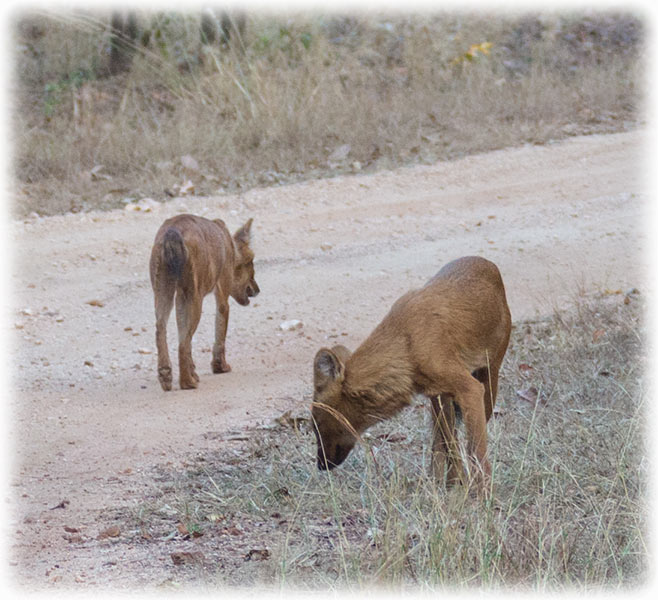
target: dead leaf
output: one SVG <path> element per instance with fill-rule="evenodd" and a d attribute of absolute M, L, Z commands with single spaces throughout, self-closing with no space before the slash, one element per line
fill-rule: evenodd
<path fill-rule="evenodd" d="M 271 554 L 268 549 L 252 549 L 244 557 L 245 561 L 256 560 L 266 560 L 270 558 Z"/>
<path fill-rule="evenodd" d="M 598 329 L 593 332 L 592 337 L 592 341 L 595 343 L 599 341 L 599 339 L 605 335 L 606 331 L 602 329 Z"/>
<path fill-rule="evenodd" d="M 97 299 L 93 299 L 89 301 L 87 301 L 87 304 L 92 306 L 99 307 L 103 307 L 105 303 Z"/>
<path fill-rule="evenodd" d="M 170 554 L 173 564 L 178 566 L 186 564 L 197 564 L 204 561 L 205 557 L 203 553 L 199 551 L 194 552 L 173 552 Z"/>
<path fill-rule="evenodd" d="M 527 374 L 528 373 L 534 369 L 531 365 L 524 363 L 522 363 L 518 365 L 518 367 L 519 371 L 523 374 Z"/>
<path fill-rule="evenodd" d="M 519 398 L 534 405 L 539 401 L 539 393 L 537 389 L 533 386 L 523 390 L 517 390 L 516 393 Z"/>
<path fill-rule="evenodd" d="M 113 525 L 99 533 L 97 539 L 100 540 L 108 538 L 117 538 L 120 534 L 120 529 L 117 525 Z"/>
<path fill-rule="evenodd" d="M 79 529 L 74 527 L 64 526 L 64 530 L 68 533 L 79 533 Z"/>
<path fill-rule="evenodd" d="M 216 513 L 212 513 L 207 516 L 208 520 L 214 523 L 218 522 L 225 519 L 226 515 Z"/>

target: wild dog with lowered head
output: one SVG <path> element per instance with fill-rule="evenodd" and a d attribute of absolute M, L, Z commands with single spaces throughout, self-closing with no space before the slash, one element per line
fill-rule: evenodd
<path fill-rule="evenodd" d="M 172 372 L 167 343 L 166 326 L 175 299 L 179 341 L 179 373 L 181 389 L 196 389 L 199 380 L 191 354 L 191 341 L 200 320 L 203 298 L 214 291 L 216 302 L 215 339 L 211 366 L 214 373 L 227 372 L 231 369 L 225 358 L 225 343 L 229 314 L 228 296 L 232 296 L 240 305 L 246 306 L 260 291 L 254 277 L 254 254 L 250 247 L 252 218 L 232 236 L 221 219 L 210 220 L 187 213 L 166 220 L 157 232 L 150 259 L 150 277 L 154 295 L 156 319 L 156 341 L 158 356 L 158 377 L 163 390 L 168 391 L 172 389 Z"/>
<path fill-rule="evenodd" d="M 353 354 L 343 346 L 319 349 L 314 361 L 314 401 L 312 413 L 317 441 L 317 464 L 319 469 L 331 469 L 344 461 L 355 444 L 355 436 L 381 420 L 388 419 L 410 404 L 413 394 L 420 393 L 430 398 L 434 425 L 432 471 L 442 481 L 447 461 L 447 485 L 451 486 L 463 476 L 455 441 L 455 408 L 461 412 L 466 428 L 468 453 L 476 472 L 478 464 L 486 478 L 491 474 L 487 455 L 486 425 L 492 413 L 497 393 L 499 369 L 508 345 L 511 328 L 511 319 L 501 275 L 494 263 L 479 257 L 463 257 L 447 264 L 423 287 L 401 296 L 382 321 Z M 344 424 L 343 419 L 351 425 L 353 432 Z"/>

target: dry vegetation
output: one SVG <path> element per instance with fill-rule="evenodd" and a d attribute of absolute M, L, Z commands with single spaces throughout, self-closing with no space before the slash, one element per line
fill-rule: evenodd
<path fill-rule="evenodd" d="M 397 589 L 467 588 L 557 590 L 629 589 L 647 580 L 646 502 L 648 469 L 644 444 L 645 399 L 642 298 L 634 291 L 578 300 L 575 309 L 543 321 L 519 323 L 513 332 L 511 346 L 503 365 L 501 394 L 496 415 L 489 424 L 494 496 L 488 501 L 472 498 L 460 488 L 447 492 L 428 477 L 430 417 L 422 400 L 398 418 L 372 429 L 361 447 L 336 471 L 318 472 L 315 465 L 315 440 L 306 414 L 281 416 L 272 426 L 218 435 L 216 453 L 190 457 L 182 469 L 163 464 L 152 469 L 153 484 L 147 498 L 127 512 L 116 510 L 113 521 L 124 533 L 120 543 L 149 545 L 149 555 L 171 563 L 171 578 L 165 585 L 177 586 L 189 581 L 210 586 L 225 585 L 357 590 L 374 586 Z"/>
<path fill-rule="evenodd" d="M 200 44 L 199 14 L 141 14 L 139 22 L 151 32 L 147 46 L 137 41 L 130 70 L 108 78 L 106 62 L 110 49 L 109 15 L 82 13 L 25 13 L 15 20 L 14 144 L 17 215 L 119 207 L 128 198 L 190 193 L 209 194 L 344 172 L 365 171 L 416 162 L 430 162 L 522 143 L 543 143 L 569 135 L 624 130 L 641 122 L 643 23 L 636 15 L 603 13 L 524 15 L 445 13 L 417 15 L 250 15 L 243 39 L 229 47 Z"/>

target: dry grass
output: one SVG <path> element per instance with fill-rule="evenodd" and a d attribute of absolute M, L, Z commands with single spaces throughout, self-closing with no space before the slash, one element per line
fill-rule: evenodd
<path fill-rule="evenodd" d="M 190 177 L 199 195 L 346 172 L 366 171 L 416 162 L 432 162 L 511 145 L 540 143 L 574 134 L 624 130 L 642 120 L 638 108 L 643 95 L 642 20 L 631 15 L 600 13 L 585 15 L 489 15 L 460 13 L 427 15 L 255 15 L 250 17 L 243 50 L 200 47 L 197 15 L 169 15 L 159 24 L 161 37 L 146 48 L 139 46 L 130 72 L 110 78 L 101 78 L 108 49 L 107 16 L 83 13 L 49 14 L 24 14 L 16 21 L 15 170 L 19 187 L 14 213 L 21 215 L 34 211 L 42 214 L 121 206 L 124 198 L 151 195 L 161 199 Z M 198 162 L 198 169 L 185 171 L 180 159 L 188 154 Z M 91 169 L 99 165 L 108 179 L 89 176 Z M 350 150 L 343 158 L 332 154 L 342 147 Z M 142 14 L 144 23 L 156 17 Z"/>
<path fill-rule="evenodd" d="M 497 414 L 489 425 L 494 495 L 488 500 L 472 498 L 461 487 L 447 493 L 429 478 L 429 413 L 420 403 L 400 417 L 368 431 L 365 448 L 359 446 L 338 470 L 320 473 L 315 466 L 315 441 L 304 413 L 296 420 L 286 416 L 271 428 L 235 432 L 217 440 L 217 452 L 191 458 L 186 469 L 155 468 L 153 494 L 127 518 L 136 535 L 125 542 L 151 544 L 151 553 L 175 551 L 184 543 L 187 551 L 201 551 L 203 567 L 173 568 L 174 582 L 203 581 L 212 587 L 225 585 L 357 590 L 377 586 L 398 590 L 468 589 L 611 590 L 638 588 L 647 578 L 647 461 L 643 425 L 645 414 L 643 316 L 641 298 L 636 293 L 578 300 L 576 309 L 543 321 L 517 324 L 505 362 Z M 182 522 L 188 531 L 204 534 L 185 541 L 176 526 Z"/>

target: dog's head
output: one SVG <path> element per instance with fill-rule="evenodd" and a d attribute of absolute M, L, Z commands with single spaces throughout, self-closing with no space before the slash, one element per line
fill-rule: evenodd
<path fill-rule="evenodd" d="M 250 297 L 256 296 L 260 291 L 259 287 L 255 280 L 254 259 L 254 254 L 250 247 L 251 237 L 251 226 L 254 219 L 250 219 L 233 236 L 236 249 L 236 261 L 234 274 L 233 287 L 231 291 L 231 296 L 240 304 L 244 306 L 248 305 L 250 301 Z"/>
<path fill-rule="evenodd" d="M 343 393 L 343 384 L 345 376 L 345 361 L 350 357 L 350 350 L 338 344 L 331 349 L 323 348 L 316 355 L 314 362 L 314 392 L 312 414 L 317 444 L 317 467 L 322 470 L 332 469 L 344 461 L 356 443 L 356 438 L 352 430 L 346 425 L 346 421 L 358 429 L 358 423 L 350 423 L 350 417 L 354 419 L 349 410 L 349 400 Z"/>

